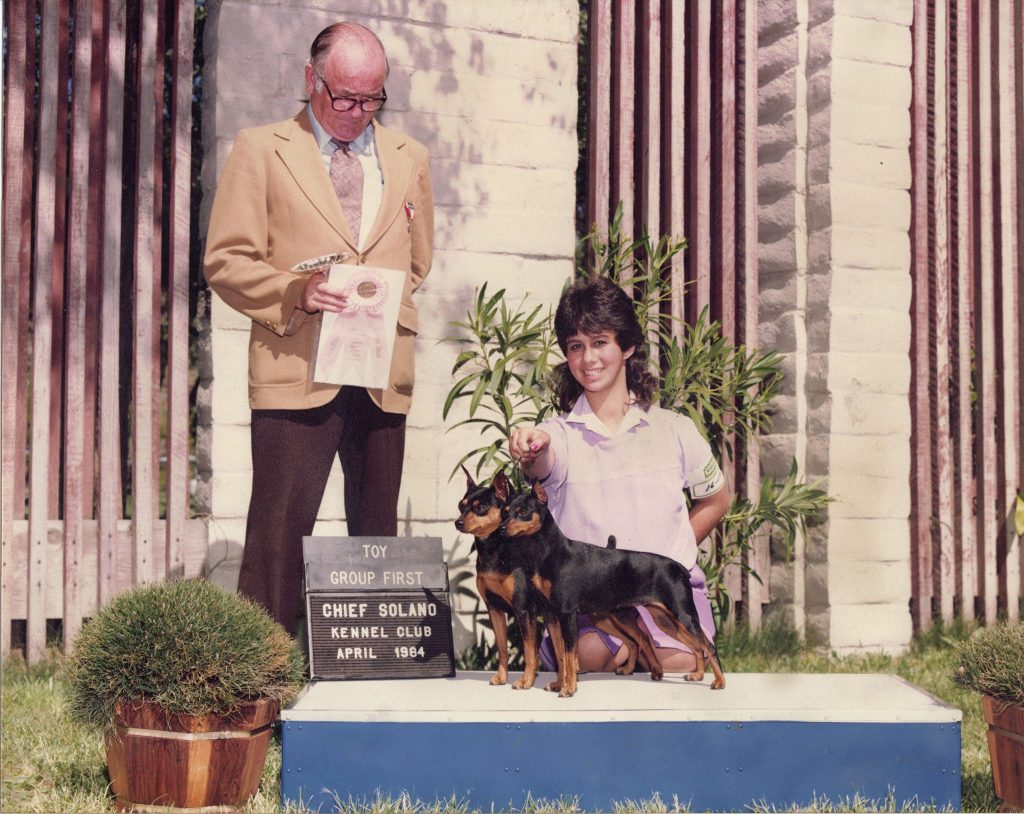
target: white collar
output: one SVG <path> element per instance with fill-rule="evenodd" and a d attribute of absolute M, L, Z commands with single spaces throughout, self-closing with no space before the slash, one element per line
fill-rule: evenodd
<path fill-rule="evenodd" d="M 590 431 L 608 438 L 628 431 L 641 424 L 647 424 L 649 421 L 644 410 L 640 407 L 632 393 L 629 394 L 630 400 L 625 414 L 617 430 L 613 433 L 596 414 L 589 403 L 585 393 L 583 392 L 566 417 L 566 422 L 574 424 L 580 424 Z"/>
<path fill-rule="evenodd" d="M 307 111 L 309 120 L 320 151 L 329 156 L 334 152 L 338 144 L 322 126 L 316 117 L 311 105 L 307 103 Z M 349 149 L 358 154 L 371 157 L 375 155 L 375 146 L 373 130 L 373 122 L 371 122 L 358 137 L 349 143 Z"/>

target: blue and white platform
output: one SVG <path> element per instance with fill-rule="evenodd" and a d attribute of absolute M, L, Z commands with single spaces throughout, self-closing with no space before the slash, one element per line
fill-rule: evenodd
<path fill-rule="evenodd" d="M 693 811 L 736 811 L 761 802 L 781 808 L 823 797 L 836 801 L 856 795 L 880 801 L 892 795 L 898 809 L 906 800 L 960 810 L 961 711 L 892 675 L 727 674 L 726 690 L 710 691 L 709 683 L 691 684 L 672 674 L 655 683 L 646 676 L 583 675 L 576 696 L 565 700 L 541 689 L 554 675 L 542 673 L 534 690 L 522 691 L 489 686 L 490 673 L 463 672 L 449 679 L 315 682 L 283 714 L 282 800 L 326 812 L 336 809 L 336 801 L 370 801 L 378 794 L 427 802 L 453 799 L 487 811 L 520 808 L 526 800 L 576 799 L 584 810 L 611 811 L 615 803 L 659 798 L 669 808 L 677 802 Z"/>

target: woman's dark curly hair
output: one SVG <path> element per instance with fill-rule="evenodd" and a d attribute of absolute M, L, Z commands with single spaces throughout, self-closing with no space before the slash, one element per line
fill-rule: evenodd
<path fill-rule="evenodd" d="M 555 330 L 559 346 L 566 355 L 568 338 L 578 333 L 592 335 L 605 331 L 613 332 L 617 345 L 624 351 L 634 347 L 634 353 L 626 360 L 626 382 L 629 390 L 644 409 L 649 407 L 657 385 L 648 365 L 646 343 L 632 301 L 623 289 L 607 278 L 592 278 L 577 282 L 565 291 L 561 298 L 555 314 Z M 583 388 L 570 372 L 565 361 L 553 369 L 552 386 L 558 408 L 564 412 L 569 412 L 583 392 Z"/>

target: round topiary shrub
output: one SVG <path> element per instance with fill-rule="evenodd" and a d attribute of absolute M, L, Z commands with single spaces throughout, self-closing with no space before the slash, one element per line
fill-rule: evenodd
<path fill-rule="evenodd" d="M 286 631 L 254 603 L 203 580 L 182 580 L 132 589 L 119 595 L 85 624 L 72 649 L 67 666 L 72 717 L 83 723 L 106 728 L 113 723 L 117 703 L 152 702 L 169 715 L 226 715 L 247 702 L 268 698 L 286 705 L 305 683 L 304 657 Z"/>
<path fill-rule="evenodd" d="M 959 685 L 1007 704 L 1024 706 L 1024 623 L 1004 624 L 981 629 L 957 646 L 954 680 Z"/>

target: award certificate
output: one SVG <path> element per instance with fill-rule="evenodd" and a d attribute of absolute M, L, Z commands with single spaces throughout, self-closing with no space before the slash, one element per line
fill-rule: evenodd
<path fill-rule="evenodd" d="M 335 264 L 330 267 L 328 282 L 343 292 L 347 299 L 345 308 L 339 313 L 323 311 L 313 371 L 313 382 L 376 388 L 387 388 L 401 297 L 406 275 L 403 271 L 365 266 Z"/>

